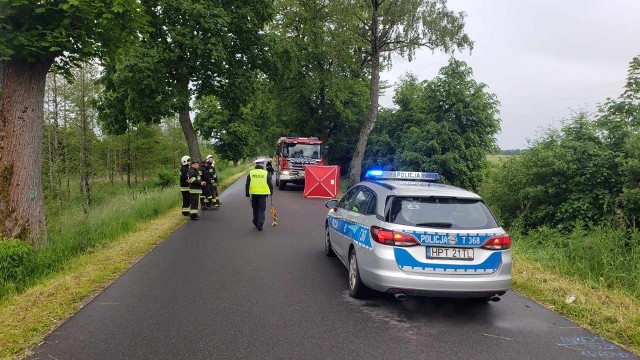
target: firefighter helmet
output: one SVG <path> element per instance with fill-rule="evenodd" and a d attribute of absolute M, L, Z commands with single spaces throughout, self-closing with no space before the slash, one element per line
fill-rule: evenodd
<path fill-rule="evenodd" d="M 191 158 L 190 157 L 185 155 L 185 156 L 182 157 L 181 160 L 182 165 L 187 165 L 191 160 Z"/>
<path fill-rule="evenodd" d="M 206 160 L 210 163 L 212 164 L 210 165 L 215 165 L 215 161 L 213 157 L 213 155 L 207 155 Z"/>

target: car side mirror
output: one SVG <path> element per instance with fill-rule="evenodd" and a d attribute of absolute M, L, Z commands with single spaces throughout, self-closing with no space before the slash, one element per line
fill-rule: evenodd
<path fill-rule="evenodd" d="M 334 199 L 327 201 L 325 204 L 326 207 L 330 209 L 336 209 L 338 204 L 338 200 L 337 199 Z"/>
<path fill-rule="evenodd" d="M 279 156 L 281 155 L 281 152 L 280 147 L 277 147 L 276 151 L 276 155 Z"/>

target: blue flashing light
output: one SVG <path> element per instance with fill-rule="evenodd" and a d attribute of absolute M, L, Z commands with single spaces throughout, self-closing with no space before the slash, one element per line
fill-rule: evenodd
<path fill-rule="evenodd" d="M 416 172 L 394 171 L 370 170 L 366 172 L 366 177 L 381 179 L 409 180 L 427 181 L 434 182 L 439 181 L 440 177 L 439 173 Z"/>

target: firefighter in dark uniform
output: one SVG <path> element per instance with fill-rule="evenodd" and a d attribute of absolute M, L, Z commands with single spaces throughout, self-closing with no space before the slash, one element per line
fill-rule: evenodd
<path fill-rule="evenodd" d="M 253 211 L 253 218 L 252 222 L 259 231 L 262 231 L 265 219 L 266 201 L 268 196 L 272 194 L 273 188 L 270 176 L 268 176 L 268 172 L 264 169 L 265 161 L 261 159 L 256 161 L 256 167 L 251 171 L 247 177 L 245 189 L 246 197 L 250 199 Z"/>
<path fill-rule="evenodd" d="M 181 158 L 180 179 L 180 189 L 182 197 L 182 215 L 186 216 L 190 216 L 190 198 L 188 177 L 188 173 L 190 165 L 191 159 L 189 156 L 184 156 Z"/>
<path fill-rule="evenodd" d="M 206 168 L 209 173 L 211 178 L 211 182 L 208 186 L 210 187 L 209 191 L 211 195 L 210 204 L 215 208 L 219 208 L 221 204 L 219 200 L 218 195 L 217 187 L 219 183 L 215 168 L 215 161 L 212 154 L 206 157 Z"/>
<path fill-rule="evenodd" d="M 266 164 L 266 169 L 270 177 L 274 174 L 274 170 L 271 159 L 270 161 L 269 159 Z"/>
<path fill-rule="evenodd" d="M 201 161 L 198 170 L 201 177 L 202 181 L 206 183 L 202 188 L 202 193 L 200 196 L 200 201 L 201 209 L 206 210 L 212 210 L 212 205 L 210 201 L 212 200 L 212 196 L 210 192 L 210 188 L 211 178 L 206 166 L 207 162 L 205 161 Z"/>
<path fill-rule="evenodd" d="M 197 161 L 192 162 L 188 172 L 188 178 L 190 198 L 190 218 L 193 220 L 200 220 L 198 213 L 199 198 L 202 193 L 202 189 L 206 184 L 202 179 L 198 169 L 200 167 Z"/>

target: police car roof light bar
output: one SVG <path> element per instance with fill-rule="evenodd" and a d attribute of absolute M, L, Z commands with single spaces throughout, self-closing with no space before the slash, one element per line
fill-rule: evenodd
<path fill-rule="evenodd" d="M 381 179 L 408 180 L 415 180 L 422 181 L 435 182 L 439 181 L 440 177 L 439 173 L 417 172 L 395 171 L 369 170 L 365 176 L 367 178 L 383 180 Z"/>

